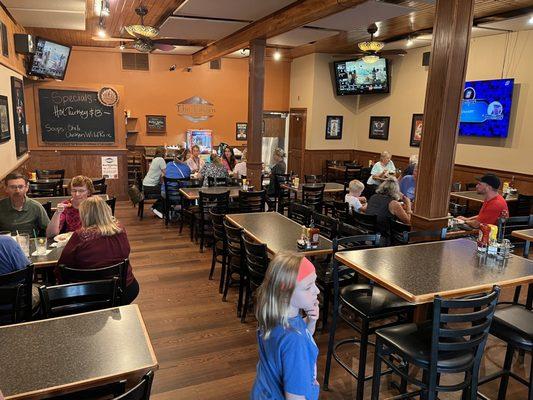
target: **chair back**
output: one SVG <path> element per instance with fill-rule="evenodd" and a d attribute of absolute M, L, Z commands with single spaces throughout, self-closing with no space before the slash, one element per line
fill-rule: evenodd
<path fill-rule="evenodd" d="M 370 215 L 354 211 L 351 215 L 351 225 L 358 227 L 363 234 L 373 234 L 378 231 L 377 226 L 377 215 Z"/>
<path fill-rule="evenodd" d="M 207 177 L 208 185 L 208 187 L 227 186 L 228 185 L 228 181 L 226 177 Z"/>
<path fill-rule="evenodd" d="M 112 278 L 112 279 L 75 283 L 47 287 L 42 285 L 39 289 L 42 310 L 45 317 L 49 318 L 75 314 L 113 307 L 118 304 L 117 298 L 119 278 Z"/>
<path fill-rule="evenodd" d="M 316 183 L 323 183 L 325 182 L 324 177 L 323 175 L 304 175 L 304 181 L 306 184 L 311 183 L 309 184 Z"/>
<path fill-rule="evenodd" d="M 475 363 L 479 366 L 500 292 L 499 287 L 495 286 L 490 292 L 458 299 L 446 299 L 436 296 L 433 303 L 433 310 L 431 348 L 430 364 L 435 371 L 438 360 L 445 352 L 473 352 L 475 356 Z"/>
<path fill-rule="evenodd" d="M 343 238 L 353 236 L 357 236 L 362 234 L 360 229 L 358 227 L 351 225 L 348 223 L 341 221 L 339 223 L 337 238 Z"/>
<path fill-rule="evenodd" d="M 185 186 L 191 188 L 199 188 L 203 186 L 203 180 L 201 179 L 189 179 Z"/>
<path fill-rule="evenodd" d="M 465 186 L 465 190 L 468 191 L 474 191 L 476 189 L 477 183 L 473 182 L 475 183 L 466 183 Z"/>
<path fill-rule="evenodd" d="M 339 281 L 342 276 L 355 274 L 352 268 L 343 268 L 341 272 L 340 264 L 342 263 L 334 256 L 342 245 L 342 251 L 353 251 L 378 247 L 381 239 L 379 232 L 378 234 L 366 235 L 357 235 L 340 238 L 334 238 L 332 242 L 332 250 L 333 248 L 332 257 L 333 262 L 332 264 L 334 291 L 334 297 L 338 302 L 339 286 Z"/>
<path fill-rule="evenodd" d="M 207 193 L 200 190 L 199 193 L 199 197 L 200 219 L 203 224 L 209 221 L 209 211 L 212 209 L 216 209 L 218 213 L 224 214 L 228 212 L 229 204 L 229 191 L 221 193 Z"/>
<path fill-rule="evenodd" d="M 63 180 L 65 175 L 65 169 L 36 169 L 36 173 L 37 179 L 58 179 Z"/>
<path fill-rule="evenodd" d="M 226 221 L 224 221 L 224 225 L 226 236 L 227 243 L 228 255 L 235 257 L 239 257 L 242 262 L 244 249 L 242 234 L 243 232 L 242 228 L 236 227 L 232 225 Z"/>
<path fill-rule="evenodd" d="M 118 296 L 122 297 L 125 292 L 126 286 L 126 280 L 129 263 L 129 259 L 125 259 L 124 261 L 110 266 L 100 268 L 88 269 L 75 268 L 63 265 L 59 265 L 59 272 L 62 282 L 67 283 L 74 283 L 109 279 L 114 278 L 118 278 Z"/>
<path fill-rule="evenodd" d="M 245 257 L 249 281 L 252 288 L 255 289 L 259 287 L 262 283 L 267 270 L 269 263 L 267 248 L 266 244 L 262 243 L 257 243 L 251 240 L 247 235 L 243 235 L 243 241 L 245 252 Z"/>
<path fill-rule="evenodd" d="M 107 192 L 107 184 L 105 183 L 101 183 L 103 184 L 93 184 L 94 188 L 94 190 L 93 194 L 106 194 Z"/>
<path fill-rule="evenodd" d="M 97 179 L 92 179 L 93 186 L 105 184 L 106 182 L 106 178 L 104 177 Z"/>
<path fill-rule="evenodd" d="M 112 198 L 105 200 L 107 205 L 110 207 L 113 216 L 115 215 L 116 197 L 112 197 Z"/>
<path fill-rule="evenodd" d="M 322 213 L 325 184 L 308 185 L 304 184 L 302 187 L 302 203 L 310 208 L 315 211 L 321 213 Z"/>
<path fill-rule="evenodd" d="M 313 212 L 311 216 L 314 226 L 320 230 L 320 235 L 321 235 L 331 240 L 336 237 L 337 237 L 338 233 L 338 227 L 339 221 L 336 219 L 329 216 L 325 215 L 315 212 Z"/>
<path fill-rule="evenodd" d="M 51 219 L 54 213 L 52 210 L 52 206 L 50 201 L 43 203 L 41 203 L 47 214 L 50 219 Z"/>
<path fill-rule="evenodd" d="M 291 174 L 289 173 L 287 174 L 274 174 L 274 178 L 275 192 L 276 197 L 287 197 L 289 196 L 284 196 L 282 195 L 289 192 L 289 189 L 285 189 L 280 186 L 282 184 L 289 184 L 291 180 Z"/>
<path fill-rule="evenodd" d="M 127 392 L 117 397 L 114 397 L 114 400 L 149 400 L 150 398 L 151 391 L 154 375 L 154 371 L 150 371 L 145 374 L 139 383 L 132 388 Z"/>
<path fill-rule="evenodd" d="M 58 182 L 37 182 L 29 181 L 29 188 L 28 197 L 56 197 L 62 194 L 59 188 Z"/>
<path fill-rule="evenodd" d="M 514 230 L 528 229 L 533 227 L 533 214 L 526 216 L 515 216 L 507 218 L 499 218 L 497 223 L 498 227 L 498 240 L 507 239 L 514 241 L 517 240 L 511 235 Z"/>
<path fill-rule="evenodd" d="M 372 167 L 363 167 L 361 168 L 360 177 L 360 181 L 364 183 L 366 183 L 371 174 Z M 369 198 L 369 196 L 366 197 Z"/>
<path fill-rule="evenodd" d="M 415 231 L 403 232 L 403 236 L 402 243 L 398 243 L 400 244 L 419 243 L 446 240 L 447 229 L 446 227 L 439 230 L 433 230 Z"/>
<path fill-rule="evenodd" d="M 178 204 L 180 203 L 181 196 L 179 191 L 181 188 L 186 186 L 189 180 L 186 178 L 169 178 L 165 176 L 163 178 L 165 190 L 165 202 L 167 206 Z"/>
<path fill-rule="evenodd" d="M 465 215 L 467 211 L 467 209 L 466 205 L 450 201 L 449 204 L 449 212 L 452 216 L 457 217 L 455 216 Z"/>
<path fill-rule="evenodd" d="M 309 225 L 312 210 L 308 207 L 302 204 L 298 203 L 291 203 L 289 206 L 288 217 L 292 220 L 302 225 L 307 226 Z"/>
<path fill-rule="evenodd" d="M 512 216 L 525 216 L 533 214 L 533 195 L 518 194 L 518 198 L 516 202 L 512 206 Z"/>
<path fill-rule="evenodd" d="M 404 233 L 411 231 L 411 226 L 396 220 L 397 219 L 390 218 L 389 221 L 390 232 L 389 236 L 392 245 L 405 244 Z"/>
<path fill-rule="evenodd" d="M 239 190 L 239 195 L 238 200 L 240 213 L 263 212 L 265 211 L 266 197 L 266 190 L 254 191 L 247 191 Z"/>
<path fill-rule="evenodd" d="M 225 245 L 226 239 L 224 224 L 224 214 L 218 213 L 216 208 L 209 210 L 210 217 L 213 227 L 213 232 L 214 238 L 216 242 L 221 242 Z"/>
<path fill-rule="evenodd" d="M 7 323 L 16 323 L 30 320 L 32 315 L 32 285 L 34 268 L 32 263 L 20 270 L 5 274 L 0 275 L 0 325 Z"/>
<path fill-rule="evenodd" d="M 337 219 L 341 221 L 346 222 L 348 221 L 350 211 L 349 210 L 349 205 L 347 202 L 343 201 L 333 200 L 331 204 L 332 204 L 332 216 Z"/>

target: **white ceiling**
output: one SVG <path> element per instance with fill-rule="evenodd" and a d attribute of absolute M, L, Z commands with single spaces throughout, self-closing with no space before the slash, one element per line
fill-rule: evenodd
<path fill-rule="evenodd" d="M 533 29 L 533 23 L 528 22 L 533 19 L 533 13 L 522 16 L 496 22 L 481 24 L 477 25 L 481 27 L 486 27 L 496 29 L 510 30 L 511 31 L 529 30 Z"/>
<path fill-rule="evenodd" d="M 247 23 L 230 21 L 190 18 L 171 16 L 164 22 L 160 28 L 160 35 L 166 37 L 195 40 L 217 40 L 229 35 L 247 25 Z"/>
<path fill-rule="evenodd" d="M 316 29 L 305 27 L 301 28 L 298 28 L 282 34 L 271 38 L 266 41 L 270 45 L 275 45 L 284 46 L 295 47 L 303 45 L 308 44 L 315 41 L 338 34 L 338 31 L 334 31 L 321 29 Z"/>
<path fill-rule="evenodd" d="M 255 21 L 276 11 L 294 2 L 296 0 L 186 0 L 174 13 L 174 15 L 179 15 L 201 17 L 239 20 L 246 21 Z"/>
<path fill-rule="evenodd" d="M 17 22 L 25 27 L 32 27 L 51 28 L 81 30 L 85 30 L 86 10 L 86 0 L 2 0 L 2 2 L 7 8 Z"/>

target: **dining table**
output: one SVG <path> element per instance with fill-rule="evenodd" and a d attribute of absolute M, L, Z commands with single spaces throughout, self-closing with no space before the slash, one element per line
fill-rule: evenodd
<path fill-rule="evenodd" d="M 325 254 L 331 254 L 333 250 L 331 241 L 322 235 L 319 235 L 319 242 L 316 248 L 300 250 L 297 246 L 297 241 L 301 236 L 303 226 L 281 214 L 276 212 L 259 212 L 255 213 L 227 214 L 225 219 L 235 226 L 242 228 L 247 235 L 257 242 L 266 244 L 268 252 L 273 255 L 283 251 L 292 251 L 301 253 L 307 256 Z"/>
<path fill-rule="evenodd" d="M 30 256 L 29 258 L 35 269 L 54 267 L 58 262 L 64 247 L 64 246 L 57 247 L 57 243 L 52 239 L 40 238 L 36 238 L 47 240 L 47 250 L 46 254 L 42 255 L 36 255 L 36 248 L 35 239 L 31 237 L 30 242 Z"/>
<path fill-rule="evenodd" d="M 521 239 L 525 241 L 523 255 L 523 257 L 527 258 L 529 257 L 530 243 L 533 239 L 533 229 L 524 229 L 522 230 L 516 230 L 511 233 L 512 236 Z"/>
<path fill-rule="evenodd" d="M 191 188 L 185 187 L 180 189 L 179 191 L 186 199 L 191 201 L 199 199 L 199 191 L 206 193 L 211 194 L 220 194 L 229 191 L 229 195 L 231 198 L 235 198 L 239 196 L 239 190 L 243 189 L 239 186 L 216 186 L 212 187 L 203 187 Z"/>
<path fill-rule="evenodd" d="M 324 184 L 324 193 L 340 193 L 344 191 L 344 185 L 339 183 L 331 182 L 325 183 L 301 183 L 297 186 L 291 184 L 285 183 L 280 185 L 282 188 L 287 189 L 293 192 L 296 192 L 299 197 L 303 191 L 302 187 L 305 186 L 311 188 L 316 188 L 320 187 Z"/>
<path fill-rule="evenodd" d="M 353 251 L 339 251 L 335 256 L 340 262 L 404 299 L 417 305 L 415 312 L 415 320 L 420 321 L 425 318 L 428 304 L 438 295 L 445 297 L 460 297 L 489 290 L 495 285 L 502 287 L 515 287 L 533 282 L 533 261 L 511 254 L 508 258 L 500 259 L 477 251 L 476 241 L 469 239 L 461 238 L 457 239 Z"/>
<path fill-rule="evenodd" d="M 4 326 L 0 327 L 0 387 L 6 400 L 25 399 L 41 399 L 59 395 L 72 394 L 70 398 L 78 398 L 72 393 L 85 389 L 126 379 L 131 383 L 139 379 L 147 372 L 158 368 L 158 363 L 138 305 L 134 304 L 67 316 Z"/>
<path fill-rule="evenodd" d="M 71 196 L 56 196 L 54 197 L 37 197 L 31 198 L 36 201 L 37 201 L 42 204 L 44 204 L 48 202 L 51 202 L 51 207 L 53 211 L 57 208 L 57 204 L 63 202 L 72 198 Z M 109 198 L 108 194 L 97 194 L 93 196 L 96 196 L 100 197 L 104 200 L 109 200 Z"/>
<path fill-rule="evenodd" d="M 451 192 L 450 195 L 452 197 L 464 200 L 471 201 L 479 203 L 484 203 L 484 195 L 480 194 L 475 191 L 459 191 L 457 192 Z M 505 197 L 504 197 L 507 202 L 514 202 L 518 200 L 518 194 L 509 194 Z"/>

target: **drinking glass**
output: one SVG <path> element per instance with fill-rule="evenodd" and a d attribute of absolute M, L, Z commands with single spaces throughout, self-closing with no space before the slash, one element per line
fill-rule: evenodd
<path fill-rule="evenodd" d="M 47 243 L 46 238 L 35 238 L 34 240 L 35 242 L 36 254 L 40 256 L 45 255 L 46 255 L 47 247 Z"/>
<path fill-rule="evenodd" d="M 16 240 L 21 247 L 25 255 L 28 257 L 30 256 L 30 248 L 29 250 L 30 244 L 30 238 L 29 234 L 24 233 L 16 235 Z"/>

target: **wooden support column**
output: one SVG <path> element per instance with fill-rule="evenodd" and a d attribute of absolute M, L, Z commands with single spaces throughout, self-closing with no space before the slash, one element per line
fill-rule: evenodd
<path fill-rule="evenodd" d="M 248 98 L 248 119 L 247 142 L 247 177 L 256 190 L 261 190 L 262 154 L 262 128 L 264 97 L 264 64 L 266 44 L 266 38 L 256 39 L 250 42 L 249 71 Z"/>
<path fill-rule="evenodd" d="M 465 78 L 473 17 L 474 0 L 437 0 L 430 65 L 425 99 L 423 133 L 419 156 L 419 168 L 416 191 L 416 200 L 412 223 L 415 229 L 433 229 L 446 226 L 451 185 L 452 181 L 460 110 Z"/>

